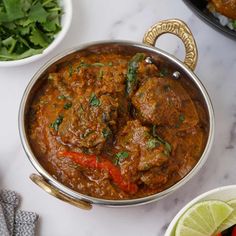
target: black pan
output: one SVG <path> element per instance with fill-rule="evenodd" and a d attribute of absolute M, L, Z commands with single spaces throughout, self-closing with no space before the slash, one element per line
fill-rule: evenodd
<path fill-rule="evenodd" d="M 222 26 L 217 18 L 214 17 L 211 12 L 208 11 L 207 7 L 206 7 L 208 2 L 205 0 L 183 0 L 184 3 L 198 16 L 204 21 L 210 25 L 213 28 L 219 32 L 224 34 L 232 39 L 236 40 L 236 31 L 230 29 L 226 26 Z"/>

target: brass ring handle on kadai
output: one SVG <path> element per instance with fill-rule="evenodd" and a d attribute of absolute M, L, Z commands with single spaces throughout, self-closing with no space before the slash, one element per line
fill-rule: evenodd
<path fill-rule="evenodd" d="M 144 43 L 153 46 L 155 46 L 157 40 L 161 35 L 169 33 L 175 35 L 181 39 L 185 47 L 186 53 L 185 57 L 184 62 L 191 70 L 194 70 L 196 66 L 198 57 L 197 46 L 193 36 L 190 30 L 186 24 L 182 21 L 177 19 L 171 19 L 169 20 L 165 20 L 158 23 L 152 26 L 146 33 L 143 40 Z"/>
<path fill-rule="evenodd" d="M 51 195 L 63 201 L 73 205 L 77 207 L 85 210 L 89 210 L 92 209 L 92 205 L 89 203 L 81 200 L 75 199 L 72 198 L 64 194 L 48 183 L 47 182 L 43 177 L 36 174 L 31 174 L 30 177 L 31 180 L 37 185 L 45 191 Z"/>

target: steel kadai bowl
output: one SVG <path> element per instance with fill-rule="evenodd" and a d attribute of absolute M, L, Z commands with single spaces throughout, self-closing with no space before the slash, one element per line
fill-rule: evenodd
<path fill-rule="evenodd" d="M 93 204 L 121 207 L 137 205 L 149 203 L 160 199 L 171 193 L 183 185 L 197 173 L 206 160 L 213 142 L 214 130 L 214 117 L 213 110 L 210 99 L 205 88 L 197 77 L 193 72 L 197 61 L 197 50 L 195 41 L 189 29 L 184 22 L 176 19 L 172 19 L 159 22 L 151 27 L 144 36 L 143 43 L 139 43 L 127 41 L 105 41 L 82 45 L 64 52 L 47 62 L 33 77 L 26 89 L 23 96 L 19 112 L 19 129 L 22 143 L 26 153 L 30 161 L 39 174 L 32 174 L 30 177 L 36 184 L 50 194 L 64 201 L 84 209 L 91 209 Z M 58 181 L 44 169 L 37 159 L 30 145 L 29 139 L 27 135 L 27 116 L 31 102 L 36 92 L 40 87 L 50 71 L 58 65 L 71 59 L 79 52 L 96 53 L 108 50 L 119 52 L 127 51 L 134 52 L 144 52 L 150 56 L 145 59 L 154 63 L 161 61 L 171 68 L 173 79 L 181 79 L 183 84 L 187 85 L 197 92 L 199 100 L 204 108 L 207 115 L 207 123 L 209 124 L 206 143 L 202 154 L 197 163 L 188 174 L 175 184 L 161 192 L 145 197 L 126 200 L 109 200 L 93 197 L 79 193 L 67 187 Z M 180 61 L 173 56 L 155 47 L 156 40 L 161 35 L 166 33 L 174 34 L 179 37 L 183 41 L 186 50 L 186 54 L 184 62 Z"/>

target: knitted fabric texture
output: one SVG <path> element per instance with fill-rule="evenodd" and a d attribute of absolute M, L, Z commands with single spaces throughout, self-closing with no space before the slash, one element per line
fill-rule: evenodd
<path fill-rule="evenodd" d="M 21 210 L 16 210 L 19 205 L 20 199 L 18 195 L 13 191 L 7 190 L 1 190 L 0 193 L 0 235 L 3 236 L 35 236 L 35 232 L 38 219 L 38 215 L 32 212 L 23 211 Z"/>

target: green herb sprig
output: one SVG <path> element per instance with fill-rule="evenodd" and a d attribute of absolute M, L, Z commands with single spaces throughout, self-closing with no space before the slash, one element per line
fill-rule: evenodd
<path fill-rule="evenodd" d="M 101 102 L 100 101 L 94 93 L 92 93 L 89 100 L 90 105 L 96 107 L 100 106 Z"/>
<path fill-rule="evenodd" d="M 63 118 L 65 118 L 61 115 L 59 115 L 56 119 L 51 125 L 52 128 L 56 131 L 60 130 L 59 129 L 59 127 L 63 121 Z"/>
<path fill-rule="evenodd" d="M 104 138 L 107 139 L 111 134 L 111 132 L 109 128 L 103 128 L 102 133 Z"/>
<path fill-rule="evenodd" d="M 152 140 L 156 140 L 151 142 L 153 143 L 150 143 L 149 146 L 151 146 L 151 150 L 152 149 L 156 147 L 161 144 L 164 145 L 165 151 L 164 149 L 164 154 L 168 156 L 171 154 L 172 148 L 171 144 L 166 141 L 160 137 L 157 133 L 156 128 L 157 128 L 156 125 L 153 125 L 151 130 L 152 136 L 155 138 L 153 139 L 149 139 Z M 148 142 L 147 145 L 148 146 Z M 155 143 L 155 147 L 154 145 Z"/>
<path fill-rule="evenodd" d="M 68 110 L 69 109 L 72 107 L 72 103 L 70 102 L 64 104 L 64 109 Z"/>
<path fill-rule="evenodd" d="M 119 163 L 121 162 L 125 159 L 129 157 L 129 156 L 128 152 L 124 151 L 122 151 L 118 153 L 115 155 L 115 162 L 114 160 L 115 165 L 121 164 Z"/>
<path fill-rule="evenodd" d="M 168 68 L 162 67 L 164 68 L 161 68 L 158 75 L 161 77 L 165 77 L 169 75 L 169 71 Z"/>
<path fill-rule="evenodd" d="M 131 94 L 133 90 L 134 90 L 137 84 L 137 74 L 138 66 L 139 62 L 140 62 L 145 58 L 145 54 L 141 53 L 136 53 L 133 58 L 129 61 L 128 66 L 127 75 L 126 86 L 126 90 L 127 94 Z"/>

